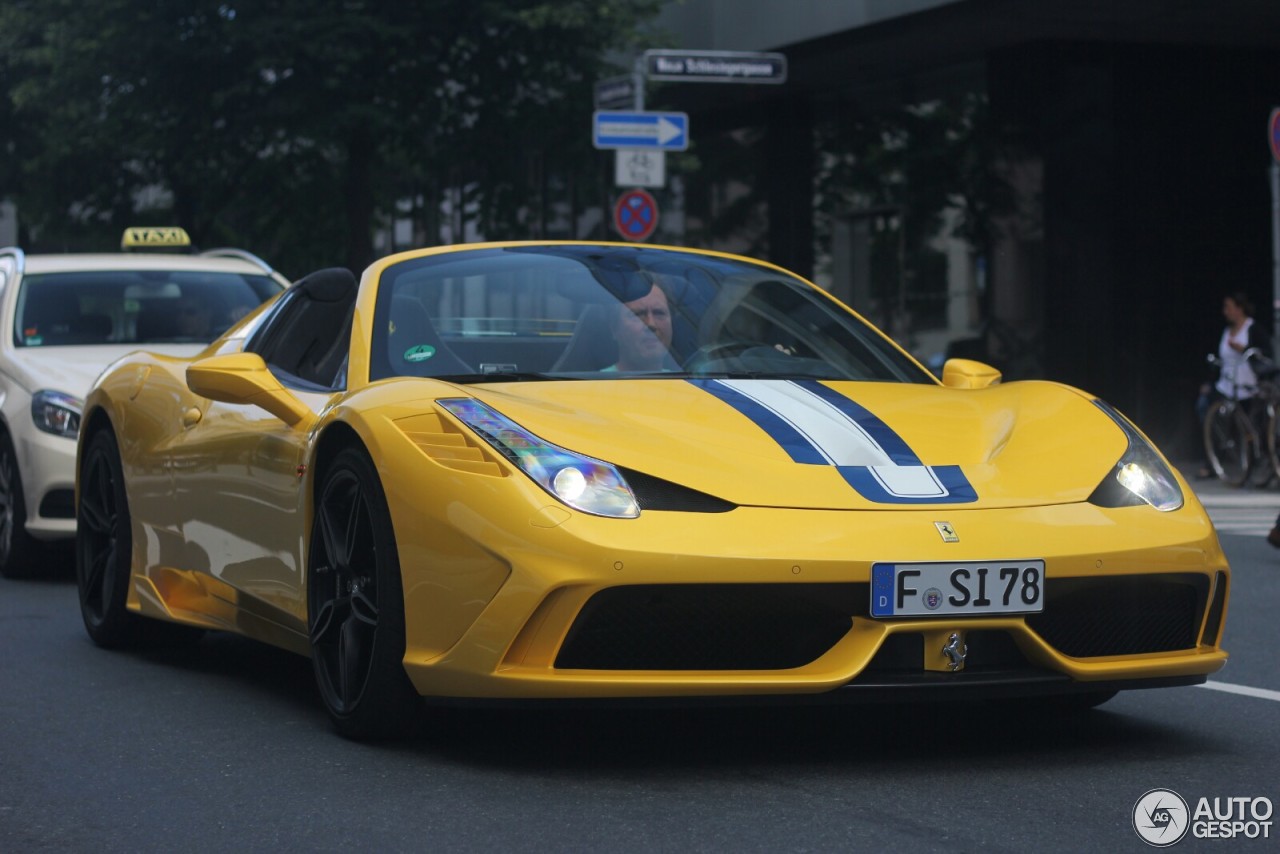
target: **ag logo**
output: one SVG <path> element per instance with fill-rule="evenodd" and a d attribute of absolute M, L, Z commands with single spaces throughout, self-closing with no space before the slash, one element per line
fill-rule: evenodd
<path fill-rule="evenodd" d="M 1134 829 L 1143 841 L 1155 847 L 1169 847 L 1180 841 L 1187 833 L 1189 826 L 1189 811 L 1186 801 L 1177 793 L 1167 789 L 1153 789 L 1144 794 L 1134 806 L 1132 820 Z"/>

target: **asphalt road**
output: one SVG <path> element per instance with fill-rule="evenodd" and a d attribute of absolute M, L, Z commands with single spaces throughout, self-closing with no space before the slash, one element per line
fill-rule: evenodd
<path fill-rule="evenodd" d="M 1232 662 L 1210 682 L 1212 686 L 1128 692 L 1083 717 L 1061 719 L 984 706 L 765 708 L 725 710 L 434 710 L 430 734 L 410 743 L 370 748 L 333 735 L 315 693 L 307 660 L 230 636 L 210 635 L 194 647 L 156 652 L 106 652 L 93 647 L 80 625 L 74 582 L 67 571 L 41 581 L 0 581 L 0 851 L 118 852 L 391 851 L 1146 851 L 1132 824 L 1135 803 L 1152 788 L 1173 789 L 1195 810 L 1200 799 L 1260 798 L 1280 805 L 1280 684 L 1275 613 L 1280 599 L 1280 557 L 1252 529 L 1222 535 L 1235 572 L 1227 635 Z M 1183 838 L 1174 851 L 1275 850 L 1280 815 L 1275 815 L 1266 840 Z M 1280 493 L 1255 494 L 1253 511 L 1260 519 L 1280 507 Z M 1243 511 L 1205 498 L 1223 530 Z"/>

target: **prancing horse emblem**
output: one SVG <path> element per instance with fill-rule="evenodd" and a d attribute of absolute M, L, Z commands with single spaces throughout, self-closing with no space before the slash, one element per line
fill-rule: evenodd
<path fill-rule="evenodd" d="M 950 670 L 954 672 L 960 670 L 964 665 L 967 655 L 968 649 L 967 644 L 963 643 L 961 635 L 953 632 L 950 636 L 947 643 L 942 649 L 942 653 L 947 656 L 950 662 Z"/>
<path fill-rule="evenodd" d="M 934 523 L 944 542 L 959 542 L 959 537 L 954 528 L 949 522 L 941 521 L 935 521 Z"/>

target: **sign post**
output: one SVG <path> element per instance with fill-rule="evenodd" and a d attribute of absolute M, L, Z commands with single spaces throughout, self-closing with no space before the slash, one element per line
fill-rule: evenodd
<path fill-rule="evenodd" d="M 593 144 L 596 149 L 615 150 L 615 185 L 635 187 L 622 194 L 614 205 L 614 228 L 628 240 L 645 240 L 657 226 L 658 208 L 655 199 L 640 187 L 661 187 L 665 185 L 665 151 L 684 151 L 689 147 L 690 128 L 687 114 L 645 111 L 645 85 L 647 80 L 695 83 L 783 84 L 787 77 L 787 59 L 784 54 L 759 52 L 649 49 L 636 59 L 632 75 L 621 75 L 597 81 L 594 93 Z M 1280 290 L 1277 290 L 1277 322 L 1280 326 Z"/>
<path fill-rule="evenodd" d="M 1273 260 L 1273 319 L 1272 342 L 1273 356 L 1280 358 L 1280 107 L 1272 110 L 1268 124 L 1268 133 L 1270 149 L 1273 157 L 1269 170 L 1271 201 L 1272 246 Z"/>

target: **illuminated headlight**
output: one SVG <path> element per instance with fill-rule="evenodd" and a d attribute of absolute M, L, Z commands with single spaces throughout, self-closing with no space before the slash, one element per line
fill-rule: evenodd
<path fill-rule="evenodd" d="M 459 419 L 548 492 L 566 505 L 590 514 L 619 518 L 636 518 L 640 511 L 631 489 L 614 466 L 576 453 L 544 441 L 488 406 L 473 399 L 439 400 L 440 405 Z"/>
<path fill-rule="evenodd" d="M 1150 444 L 1125 417 L 1109 405 L 1100 400 L 1094 400 L 1095 404 L 1110 417 L 1125 434 L 1128 440 L 1128 446 L 1124 454 L 1113 469 L 1090 497 L 1091 502 L 1100 506 L 1113 507 L 1146 503 L 1158 510 L 1166 512 L 1176 510 L 1183 505 L 1183 495 L 1169 467 Z"/>
<path fill-rule="evenodd" d="M 31 406 L 32 417 L 36 427 L 44 432 L 75 439 L 79 430 L 83 405 L 82 400 L 60 392 L 45 390 L 38 392 L 33 396 Z"/>

